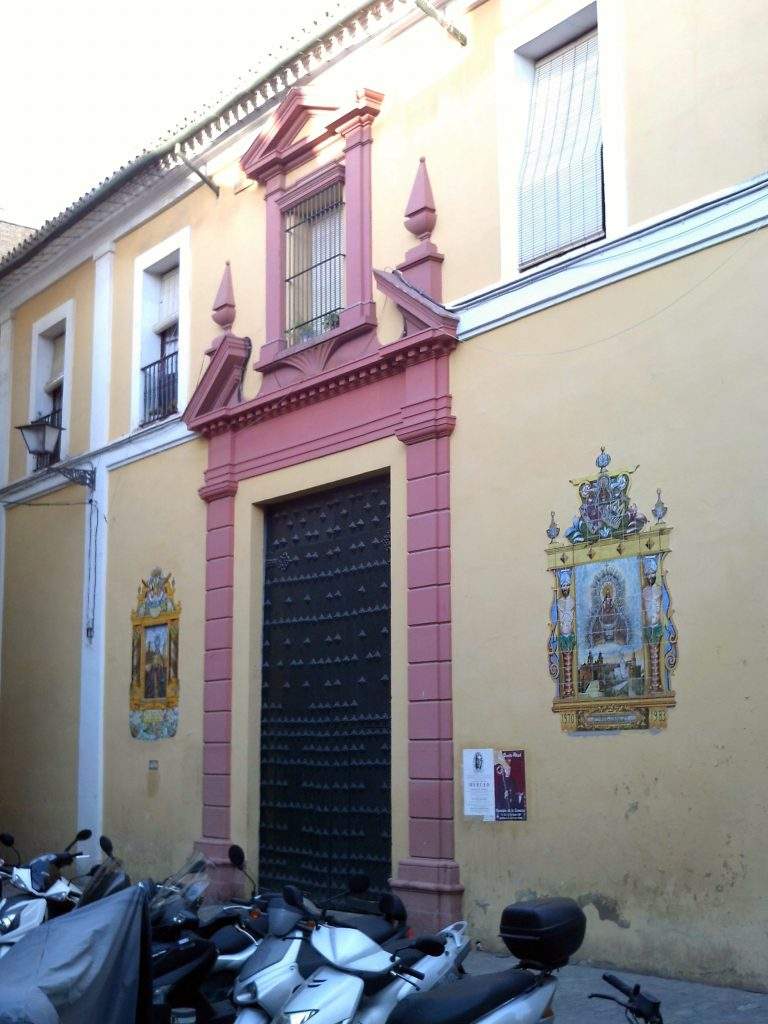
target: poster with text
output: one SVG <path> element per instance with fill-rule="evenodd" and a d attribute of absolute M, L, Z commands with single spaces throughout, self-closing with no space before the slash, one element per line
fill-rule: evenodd
<path fill-rule="evenodd" d="M 479 816 L 485 821 L 495 821 L 494 780 L 494 750 L 490 748 L 472 748 L 463 750 L 463 780 L 464 812 L 465 816 Z"/>
<path fill-rule="evenodd" d="M 494 755 L 494 820 L 499 821 L 507 820 L 520 821 L 527 821 L 527 806 L 525 776 L 525 755 L 523 750 L 495 750 Z"/>

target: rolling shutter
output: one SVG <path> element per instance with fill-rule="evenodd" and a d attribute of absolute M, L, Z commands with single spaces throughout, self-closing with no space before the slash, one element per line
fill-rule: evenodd
<path fill-rule="evenodd" d="M 601 120 L 600 116 L 597 33 L 593 32 L 536 63 L 532 99 L 519 191 L 520 269 L 604 236 L 604 219 Z"/>

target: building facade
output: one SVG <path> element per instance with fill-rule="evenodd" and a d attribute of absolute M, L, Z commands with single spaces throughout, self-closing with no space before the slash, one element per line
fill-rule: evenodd
<path fill-rule="evenodd" d="M 132 872 L 164 874 L 196 843 L 218 861 L 239 841 L 263 884 L 292 881 L 321 896 L 356 869 L 395 889 L 425 928 L 462 916 L 491 948 L 503 905 L 532 893 L 574 896 L 589 916 L 584 955 L 628 968 L 765 989 L 761 949 L 766 925 L 765 689 L 759 672 L 768 644 L 757 588 L 765 504 L 766 120 L 760 8 L 751 0 L 729 6 L 568 0 L 452 2 L 434 19 L 416 5 L 373 0 L 324 30 L 226 105 L 88 194 L 0 261 L 0 431 L 2 619 L 0 819 L 25 851 L 54 846 L 79 826 L 109 833 Z"/>

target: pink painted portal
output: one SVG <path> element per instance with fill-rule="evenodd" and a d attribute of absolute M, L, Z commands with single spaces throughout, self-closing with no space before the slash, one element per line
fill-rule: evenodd
<path fill-rule="evenodd" d="M 340 347 L 331 358 L 304 365 L 282 382 L 276 377 L 255 399 L 240 400 L 236 383 L 246 369 L 250 343 L 229 333 L 232 319 L 210 350 L 210 362 L 183 417 L 190 428 L 209 438 L 209 460 L 200 494 L 208 504 L 206 588 L 203 849 L 221 860 L 230 837 L 231 716 L 235 503 L 238 481 L 388 437 L 397 437 L 407 448 L 407 611 L 409 767 L 409 856 L 399 864 L 390 885 L 404 897 L 415 929 L 434 929 L 460 917 L 462 889 L 454 856 L 451 667 L 450 526 L 450 436 L 454 428 L 449 387 L 449 356 L 456 344 L 456 319 L 439 302 L 442 257 L 428 238 L 434 224 L 434 206 L 423 162 L 411 197 L 418 207 L 408 216 L 421 241 L 395 273 L 374 272 L 376 283 L 403 315 L 404 334 L 398 341 L 382 346 L 371 332 L 364 346 Z"/>

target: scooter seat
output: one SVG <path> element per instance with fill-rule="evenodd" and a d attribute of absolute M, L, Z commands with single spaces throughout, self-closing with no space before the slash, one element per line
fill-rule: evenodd
<path fill-rule="evenodd" d="M 342 912 L 332 914 L 331 919 L 337 926 L 354 928 L 360 931 L 373 941 L 380 944 L 392 938 L 402 927 L 399 922 L 391 923 L 382 917 L 373 915 Z"/>
<path fill-rule="evenodd" d="M 536 983 L 536 975 L 528 971 L 514 969 L 505 971 L 474 976 L 465 976 L 456 982 L 438 987 L 429 991 L 412 995 L 400 1002 L 388 1020 L 388 1024 L 472 1024 L 480 1017 L 533 987 Z"/>

